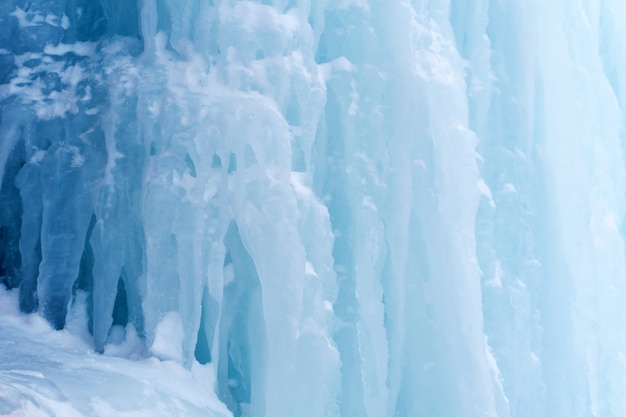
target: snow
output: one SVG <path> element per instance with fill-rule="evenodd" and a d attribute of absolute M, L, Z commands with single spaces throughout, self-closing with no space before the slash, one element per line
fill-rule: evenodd
<path fill-rule="evenodd" d="M 131 417 L 154 416 L 169 417 L 173 415 L 226 417 L 231 415 L 213 393 L 214 375 L 210 365 L 195 364 L 191 371 L 173 362 L 162 362 L 151 357 L 133 360 L 94 353 L 91 345 L 67 330 L 55 331 L 39 316 L 22 314 L 18 312 L 16 291 L 8 292 L 2 290 L 0 294 L 0 352 L 2 359 L 0 366 L 0 415 L 15 417 L 90 417 L 127 416 Z"/>
<path fill-rule="evenodd" d="M 62 56 L 69 53 L 73 53 L 80 56 L 92 56 L 95 52 L 96 44 L 89 42 L 79 42 L 72 44 L 67 44 L 61 43 L 55 46 L 47 45 L 44 49 L 44 53 L 50 55 Z"/>
<path fill-rule="evenodd" d="M 150 349 L 154 355 L 163 360 L 171 360 L 181 362 L 183 359 L 182 346 L 184 335 L 182 329 L 182 320 L 180 314 L 176 312 L 170 312 L 163 317 L 157 326 L 153 343 Z"/>

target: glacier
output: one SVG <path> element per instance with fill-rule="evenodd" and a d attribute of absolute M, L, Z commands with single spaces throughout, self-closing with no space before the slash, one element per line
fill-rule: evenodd
<path fill-rule="evenodd" d="M 616 0 L 5 0 L 0 3 L 0 280 L 5 288 L 0 293 L 0 415 L 21 416 L 436 417 L 623 417 L 626 413 L 626 225 L 626 118 L 626 3 Z"/>

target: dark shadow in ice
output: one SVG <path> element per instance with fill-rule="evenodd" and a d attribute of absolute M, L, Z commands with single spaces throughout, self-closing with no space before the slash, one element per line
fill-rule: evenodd
<path fill-rule="evenodd" d="M 263 378 L 266 351 L 266 338 L 261 285 L 254 261 L 245 247 L 240 235 L 237 223 L 233 220 L 230 224 L 224 240 L 227 251 L 224 262 L 224 296 L 220 324 L 218 375 L 218 395 L 236 417 L 242 416 L 242 409 L 252 402 L 256 408 L 263 409 L 263 386 L 253 384 Z"/>

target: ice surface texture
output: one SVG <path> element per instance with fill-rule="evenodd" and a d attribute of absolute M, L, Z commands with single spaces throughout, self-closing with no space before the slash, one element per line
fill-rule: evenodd
<path fill-rule="evenodd" d="M 216 393 L 236 417 L 415 417 L 536 417 L 623 416 L 626 412 L 626 304 L 624 126 L 626 103 L 626 4 L 621 0 L 429 0 L 30 0 L 0 1 L 0 277 L 8 288 L 18 288 L 23 312 L 39 311 L 55 328 L 64 328 L 68 306 L 86 298 L 94 347 L 99 352 L 133 328 L 154 356 L 190 367 L 196 362 L 213 364 Z"/>

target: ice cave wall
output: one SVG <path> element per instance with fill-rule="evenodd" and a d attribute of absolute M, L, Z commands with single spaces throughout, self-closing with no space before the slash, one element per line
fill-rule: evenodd
<path fill-rule="evenodd" d="M 79 294 L 87 294 L 95 350 L 103 350 L 112 326 L 133 324 L 155 356 L 188 364 L 195 360 L 215 363 L 218 394 L 235 415 L 268 416 L 623 416 L 625 411 L 624 250 L 624 60 L 626 5 L 619 1 L 423 0 L 256 1 L 214 0 L 4 0 L 0 8 L 0 273 L 6 286 L 19 289 L 22 311 L 39 310 L 56 328 L 63 328 L 67 306 Z"/>

